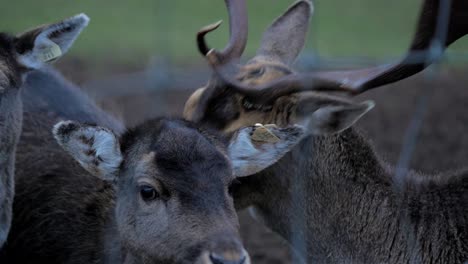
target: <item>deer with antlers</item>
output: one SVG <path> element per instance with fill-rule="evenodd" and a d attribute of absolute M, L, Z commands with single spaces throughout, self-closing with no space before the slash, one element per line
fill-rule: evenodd
<path fill-rule="evenodd" d="M 270 128 L 280 140 L 257 145 L 250 136 L 258 134 L 256 126 L 242 127 L 228 137 L 209 127 L 184 120 L 164 117 L 149 120 L 133 128 L 127 129 L 118 121 L 99 109 L 75 87 L 66 85 L 61 78 L 54 80 L 54 73 L 42 73 L 33 80 L 46 79 L 35 86 L 30 80 L 28 89 L 39 89 L 25 94 L 29 108 L 37 111 L 23 113 L 16 102 L 21 101 L 17 94 L 22 83 L 3 87 L 15 97 L 4 97 L 0 92 L 0 117 L 6 117 L 0 128 L 10 133 L 0 135 L 1 154 L 16 155 L 15 179 L 16 191 L 13 212 L 14 216 L 7 242 L 0 252 L 0 263 L 187 263 L 210 264 L 250 264 L 249 257 L 243 246 L 238 233 L 238 221 L 231 192 L 239 176 L 253 174 L 274 163 L 289 150 L 301 135 L 300 127 Z M 32 68 L 43 65 L 34 58 L 42 58 L 42 53 L 35 55 L 36 45 L 40 45 L 39 51 L 52 49 L 65 51 L 88 21 L 86 17 L 80 16 L 66 23 L 40 28 L 18 39 L 8 38 L 8 42 L 0 42 L 0 52 L 5 52 L 10 72 L 0 68 L 0 75 L 14 72 L 15 82 L 20 80 L 24 64 Z M 22 133 L 18 143 L 19 129 L 8 128 L 22 126 Z M 21 44 L 21 51 L 14 48 L 15 41 Z M 11 160 L 8 169 L 15 165 Z"/>
<path fill-rule="evenodd" d="M 299 128 L 301 135 L 293 145 L 291 151 L 266 170 L 255 174 L 245 173 L 234 191 L 236 208 L 253 206 L 255 215 L 291 243 L 306 263 L 463 263 L 468 260 L 468 171 L 455 174 L 423 175 L 410 171 L 403 180 L 395 177 L 395 169 L 380 159 L 369 142 L 351 126 L 371 109 L 375 103 L 369 101 L 357 103 L 349 97 L 411 76 L 421 71 L 440 57 L 445 48 L 468 33 L 468 2 L 461 0 L 446 1 L 430 0 L 424 1 L 415 36 L 407 55 L 399 62 L 365 69 L 298 73 L 290 67 L 304 45 L 311 9 L 311 2 L 299 1 L 291 7 L 266 30 L 256 56 L 243 65 L 239 63 L 247 38 L 247 15 L 244 1 L 226 1 L 230 16 L 231 38 L 227 47 L 221 52 L 208 47 L 203 37 L 218 27 L 219 23 L 205 27 L 197 35 L 198 48 L 214 71 L 207 86 L 196 91 L 185 104 L 184 116 L 188 119 L 212 126 L 229 134 L 241 127 L 260 123 Z M 271 135 L 259 141 L 258 146 L 269 139 L 282 140 L 271 131 Z"/>

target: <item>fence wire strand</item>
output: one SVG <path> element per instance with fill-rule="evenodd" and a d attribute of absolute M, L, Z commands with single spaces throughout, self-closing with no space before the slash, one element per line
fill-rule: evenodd
<path fill-rule="evenodd" d="M 93 96 L 99 100 L 113 96 L 118 97 L 137 94 L 143 94 L 149 92 L 159 92 L 163 93 L 167 90 L 186 89 L 188 82 L 191 88 L 201 87 L 211 74 L 207 67 L 196 72 L 188 73 L 183 69 L 172 66 L 167 59 L 162 63 L 157 63 L 145 71 L 118 76 L 112 76 L 106 79 L 90 81 L 84 84 L 85 89 L 98 92 Z M 436 33 L 429 49 L 409 54 L 407 63 L 429 63 L 436 64 L 424 73 L 424 78 L 428 83 L 435 79 L 441 61 L 449 61 L 457 63 L 468 63 L 468 53 L 452 51 L 444 55 L 444 45 L 448 32 L 449 19 L 451 0 L 440 1 Z M 414 112 L 404 135 L 402 147 L 396 167 L 394 181 L 394 188 L 395 192 L 403 193 L 406 184 L 408 180 L 408 173 L 412 157 L 414 153 L 420 132 L 429 108 L 429 102 L 436 87 L 430 85 L 419 97 L 415 113 Z M 318 69 L 340 69 L 382 64 L 401 60 L 401 57 L 392 57 L 378 60 L 362 57 L 334 58 L 326 58 L 318 56 L 316 51 L 310 49 L 305 52 L 298 63 L 298 67 L 305 71 L 312 71 Z M 417 240 L 416 229 L 410 222 L 405 212 L 404 201 L 402 199 L 400 206 L 402 212 L 401 216 L 402 230 L 406 230 L 407 246 L 417 252 L 421 251 L 421 246 Z M 292 228 L 296 229 L 291 240 L 295 249 L 303 254 L 307 255 L 303 229 L 307 227 L 307 220 L 303 218 L 292 223 Z M 293 191 L 295 204 L 302 204 L 307 200 L 308 190 L 304 189 L 304 180 L 296 176 Z M 303 215 L 301 206 L 292 206 L 295 210 L 290 213 L 298 216 Z M 422 263 L 422 259 L 416 255 L 412 258 L 412 263 Z M 292 263 L 306 263 L 302 259 L 295 257 Z M 97 87 L 112 87 L 112 93 L 106 90 L 97 89 Z M 159 101 L 161 108 L 167 107 L 163 99 Z M 315 28 L 315 33 L 319 30 Z M 169 46 L 165 47 L 170 50 Z"/>
<path fill-rule="evenodd" d="M 147 94 L 149 92 L 164 94 L 168 90 L 188 90 L 200 87 L 207 81 L 211 73 L 207 66 L 187 73 L 185 68 L 172 65 L 169 58 L 164 57 L 152 60 L 151 66 L 143 71 L 87 81 L 82 85 L 85 90 L 91 92 L 93 97 L 98 101 L 111 99 L 113 97 L 121 97 Z M 428 50 L 410 53 L 408 63 L 431 63 L 436 65 L 431 67 L 422 75 L 426 82 L 430 83 L 435 79 L 442 61 L 447 61 L 464 64 L 468 63 L 468 52 L 452 51 L 444 55 L 444 44 L 447 37 L 452 0 L 446 0 L 440 2 L 436 34 Z M 411 163 L 421 130 L 430 106 L 429 102 L 435 90 L 440 88 L 428 84 L 428 88 L 418 97 L 416 109 L 406 130 L 396 167 L 393 185 L 395 192 L 403 193 L 407 182 Z M 327 58 L 319 56 L 316 50 L 310 49 L 304 52 L 297 66 L 304 71 L 313 71 L 319 69 L 338 69 L 360 67 L 371 65 L 377 65 L 401 60 L 401 57 L 389 57 L 377 60 L 363 57 Z M 416 229 L 412 224 L 405 212 L 405 201 L 401 200 L 401 228 L 406 231 L 408 247 L 417 252 L 422 250 L 417 238 Z M 292 223 L 292 229 L 297 231 L 292 234 L 293 247 L 303 254 L 307 256 L 307 247 L 304 235 L 307 224 L 307 219 L 301 218 Z M 295 183 L 293 187 L 293 200 L 296 205 L 304 204 L 307 200 L 308 190 L 304 188 L 304 179 L 295 176 Z M 167 17 L 168 10 L 159 7 L 169 8 L 165 1 L 157 1 L 158 9 L 157 13 L 159 17 Z M 162 97 L 154 104 L 161 112 L 170 107 L 169 103 Z M 174 52 L 164 38 L 157 38 L 164 43 L 160 45 L 165 50 L 161 53 L 169 54 Z M 291 206 L 295 211 L 289 213 L 298 216 L 305 216 L 300 206 Z M 412 263 L 423 263 L 421 258 L 415 254 Z M 293 263 L 307 263 L 298 257 L 293 259 Z M 168 21 L 161 18 L 158 24 L 164 25 Z M 314 33 L 319 32 L 316 27 Z"/>

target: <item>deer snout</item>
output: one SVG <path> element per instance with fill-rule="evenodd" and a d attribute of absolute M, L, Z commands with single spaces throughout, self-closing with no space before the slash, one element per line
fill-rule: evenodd
<path fill-rule="evenodd" d="M 209 256 L 210 264 L 247 264 L 248 254 L 240 241 L 240 238 L 233 234 L 232 235 L 220 234 L 212 246 L 209 251 Z"/>
<path fill-rule="evenodd" d="M 195 263 L 200 264 L 250 264 L 250 258 L 247 252 L 243 249 L 241 251 L 237 251 L 213 252 L 209 252 L 207 251 L 203 253 L 200 259 Z"/>
<path fill-rule="evenodd" d="M 200 259 L 200 263 L 205 264 L 250 264 L 250 258 L 247 252 L 244 248 L 241 242 L 239 237 L 235 234 L 223 233 L 224 234 L 219 234 L 213 237 L 212 238 L 211 242 L 202 254 Z"/>
<path fill-rule="evenodd" d="M 247 253 L 243 248 L 240 252 L 238 251 L 228 251 L 222 252 L 220 255 L 220 252 L 212 252 L 209 254 L 209 258 L 211 262 L 210 264 L 246 264 L 250 263 L 249 258 Z"/>

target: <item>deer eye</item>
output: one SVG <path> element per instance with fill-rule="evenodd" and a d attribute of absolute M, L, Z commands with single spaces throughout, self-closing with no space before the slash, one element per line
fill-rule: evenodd
<path fill-rule="evenodd" d="M 156 190 L 156 189 L 151 186 L 147 185 L 142 185 L 144 186 L 140 186 L 140 195 L 143 200 L 148 202 L 154 200 L 159 197 L 159 193 Z"/>
<path fill-rule="evenodd" d="M 265 71 L 265 68 L 263 67 L 259 68 L 253 70 L 249 72 L 249 77 L 259 77 L 263 75 Z"/>

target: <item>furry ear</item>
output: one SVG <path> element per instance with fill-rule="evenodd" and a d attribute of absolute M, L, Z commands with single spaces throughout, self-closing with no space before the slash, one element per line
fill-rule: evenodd
<path fill-rule="evenodd" d="M 63 121 L 56 124 L 53 129 L 53 133 L 55 138 L 61 147 L 69 153 L 84 168 L 92 174 L 104 180 L 114 180 L 118 172 L 122 159 L 119 142 L 114 133 L 107 129 L 98 126 L 84 125 L 71 121 Z"/>
<path fill-rule="evenodd" d="M 331 105 L 327 105 L 319 108 L 306 118 L 304 124 L 310 134 L 319 135 L 327 135 L 339 133 L 352 126 L 356 122 L 365 114 L 372 109 L 375 105 L 373 101 L 366 101 L 361 103 L 354 103 Z"/>
<path fill-rule="evenodd" d="M 72 45 L 81 32 L 89 23 L 89 18 L 84 14 L 80 14 L 73 17 L 69 18 L 57 23 L 39 27 L 20 34 L 17 38 L 15 45 L 19 60 L 25 67 L 33 69 L 38 69 L 45 63 L 50 62 L 60 57 L 69 50 Z"/>
<path fill-rule="evenodd" d="M 280 128 L 268 126 L 258 126 L 240 128 L 231 139 L 229 147 L 229 155 L 233 168 L 234 175 L 238 177 L 242 177 L 251 175 L 261 171 L 275 163 L 293 148 L 301 140 L 305 133 L 305 129 L 299 126 L 295 126 L 286 128 Z"/>
<path fill-rule="evenodd" d="M 276 59 L 288 65 L 293 63 L 304 46 L 311 14 L 313 9 L 311 2 L 303 0 L 297 2 L 286 11 L 283 15 L 276 19 L 273 23 L 264 33 L 260 48 L 257 52 L 257 56 Z"/>

